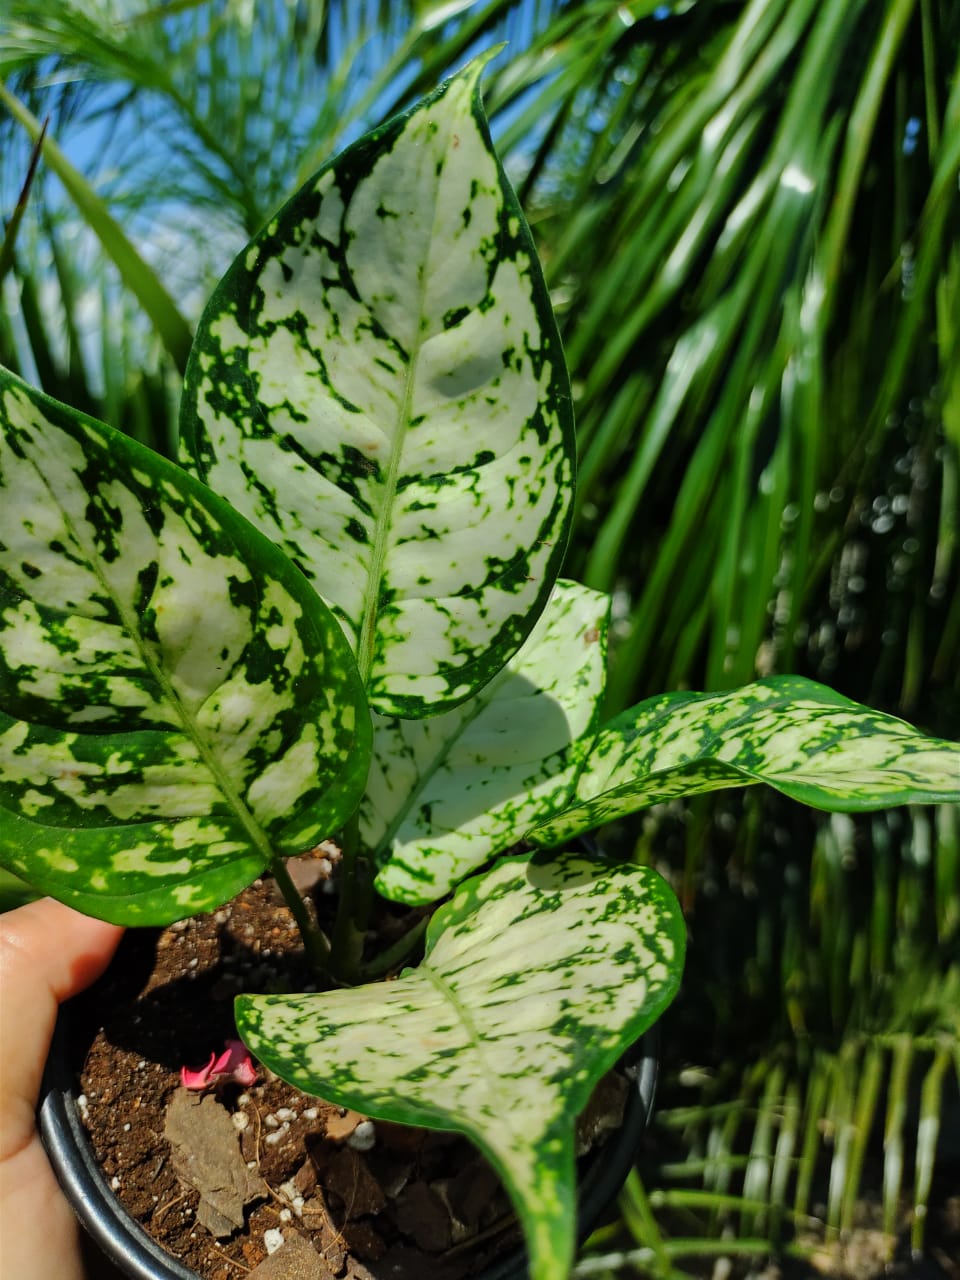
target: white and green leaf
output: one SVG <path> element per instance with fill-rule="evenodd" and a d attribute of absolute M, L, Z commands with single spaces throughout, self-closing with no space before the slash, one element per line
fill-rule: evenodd
<path fill-rule="evenodd" d="M 360 818 L 361 837 L 382 866 L 376 888 L 389 899 L 414 903 L 434 902 L 492 857 L 511 848 L 529 826 L 564 806 L 577 771 L 580 756 L 596 731 L 605 679 L 609 599 L 575 583 L 560 581 L 532 633 L 501 673 L 471 699 L 441 716 L 417 721 L 375 716 L 373 758 Z"/>
<path fill-rule="evenodd" d="M 0 369 L 0 863 L 61 900 L 118 923 L 159 923 L 213 907 L 235 894 L 280 854 L 296 854 L 340 827 L 359 802 L 369 758 L 369 718 L 353 657 L 335 619 L 278 549 L 196 480 L 121 434 L 48 399 Z"/>
<path fill-rule="evenodd" d="M 480 98 L 481 58 L 410 110 L 360 139 L 307 184 L 252 242 L 217 288 L 201 321 L 186 379 L 181 421 L 184 456 L 206 481 L 281 546 L 334 610 L 354 646 L 371 705 L 380 713 L 419 717 L 453 706 L 487 683 L 521 645 L 544 605 L 560 564 L 568 529 L 574 454 L 569 386 L 560 344 L 529 230 L 492 147 Z"/>
<path fill-rule="evenodd" d="M 772 677 L 733 691 L 713 694 L 681 693 L 659 695 L 623 713 L 600 731 L 586 757 L 566 810 L 526 834 L 537 845 L 553 846 L 615 818 L 667 799 L 730 787 L 766 783 L 797 800 L 825 810 L 855 812 L 906 804 L 960 801 L 960 744 L 928 737 L 905 722 L 850 701 L 826 687 L 800 677 Z"/>
<path fill-rule="evenodd" d="M 549 858 L 504 858 L 490 872 L 467 881 L 430 922 L 424 962 L 395 981 L 317 995 L 237 998 L 238 1030 L 250 1049 L 272 1070 L 303 1090 L 378 1118 L 460 1132 L 472 1139 L 496 1167 L 522 1219 L 534 1280 L 552 1280 L 567 1274 L 573 1255 L 575 1232 L 574 1122 L 599 1078 L 662 1012 L 676 993 L 682 971 L 685 935 L 681 914 L 671 890 L 652 869 L 604 863 L 569 851 Z"/>

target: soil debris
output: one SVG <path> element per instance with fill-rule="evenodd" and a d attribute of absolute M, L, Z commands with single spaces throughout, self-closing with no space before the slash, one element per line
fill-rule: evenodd
<path fill-rule="evenodd" d="M 245 1225 L 245 1210 L 257 1201 L 267 1199 L 270 1193 L 266 1183 L 248 1168 L 241 1155 L 238 1132 L 227 1110 L 210 1095 L 199 1097 L 182 1088 L 175 1092 L 166 1110 L 164 1136 L 170 1144 L 172 1165 L 182 1184 L 198 1192 L 197 1220 L 218 1239 L 227 1239 Z"/>

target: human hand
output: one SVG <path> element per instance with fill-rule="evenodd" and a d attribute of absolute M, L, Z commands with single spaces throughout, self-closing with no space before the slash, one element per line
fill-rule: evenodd
<path fill-rule="evenodd" d="M 123 933 L 122 928 L 89 918 L 47 897 L 0 915 L 0 1242 L 0 1275 L 7 1280 L 83 1280 L 77 1221 L 59 1188 L 36 1129 L 36 1109 L 43 1071 L 60 1003 L 86 988 L 104 971 Z"/>

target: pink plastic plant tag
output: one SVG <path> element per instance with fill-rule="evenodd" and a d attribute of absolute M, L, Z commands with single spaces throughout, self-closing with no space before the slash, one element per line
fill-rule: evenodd
<path fill-rule="evenodd" d="M 220 1083 L 233 1082 L 245 1086 L 252 1085 L 256 1079 L 256 1072 L 251 1057 L 240 1040 L 228 1040 L 220 1056 L 212 1052 L 206 1066 L 197 1070 L 181 1067 L 180 1076 L 183 1087 L 192 1090 L 201 1090 Z"/>

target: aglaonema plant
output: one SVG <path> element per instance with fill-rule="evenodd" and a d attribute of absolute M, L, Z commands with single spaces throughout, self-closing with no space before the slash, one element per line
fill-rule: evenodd
<path fill-rule="evenodd" d="M 681 977 L 685 933 L 675 897 L 653 870 L 570 848 L 571 839 L 613 818 L 675 796 L 764 782 L 810 804 L 839 811 L 960 798 L 960 750 L 800 678 L 767 679 L 732 693 L 664 693 L 602 724 L 608 600 L 559 577 L 574 483 L 573 419 L 563 356 L 529 232 L 490 141 L 478 91 L 482 59 L 352 146 L 311 180 L 245 249 L 214 293 L 198 328 L 184 386 L 180 467 L 2 372 L 0 483 L 0 862 L 41 890 L 114 923 L 156 925 L 216 908 L 265 871 L 277 877 L 325 991 L 237 998 L 236 1025 L 250 1050 L 291 1085 L 375 1117 L 463 1132 L 493 1161 L 518 1211 L 535 1280 L 565 1276 L 574 1254 L 574 1121 L 598 1079 L 671 1002 Z M 328 938 L 293 885 L 284 860 L 332 837 L 342 850 L 337 922 Z M 376 900 L 437 905 L 427 925 L 384 954 L 370 953 L 368 928 Z"/>

